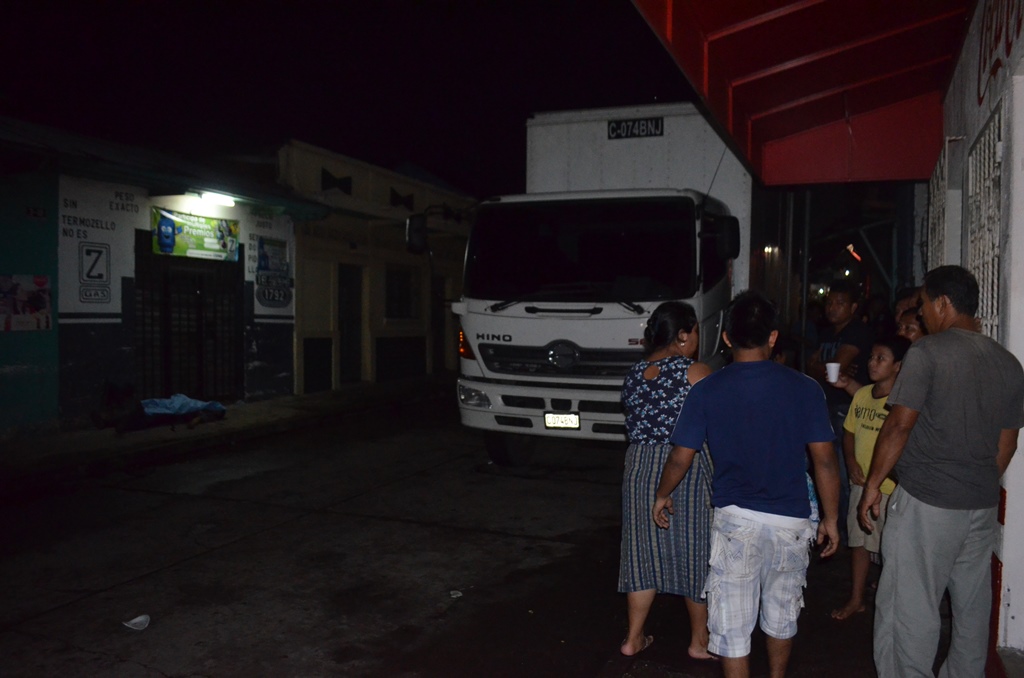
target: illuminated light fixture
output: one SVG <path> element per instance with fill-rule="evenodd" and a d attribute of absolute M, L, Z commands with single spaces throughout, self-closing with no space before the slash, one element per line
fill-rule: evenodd
<path fill-rule="evenodd" d="M 851 270 L 847 269 L 843 271 L 845 276 L 849 276 L 850 275 L 850 271 Z"/>
<path fill-rule="evenodd" d="M 818 292 L 819 295 L 823 295 L 825 294 L 825 290 L 823 287 L 819 287 Z"/>
<path fill-rule="evenodd" d="M 459 329 L 458 352 L 460 358 L 471 360 L 476 360 L 476 358 L 469 342 L 462 328 Z"/>
<path fill-rule="evenodd" d="M 847 245 L 846 249 L 858 262 L 862 261 L 861 256 L 856 252 L 852 243 Z"/>
<path fill-rule="evenodd" d="M 213 204 L 229 207 L 235 206 L 235 200 L 229 196 L 213 192 L 202 192 L 200 195 L 201 200 Z"/>

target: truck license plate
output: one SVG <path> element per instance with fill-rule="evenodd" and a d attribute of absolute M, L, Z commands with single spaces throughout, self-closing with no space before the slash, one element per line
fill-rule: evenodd
<path fill-rule="evenodd" d="M 544 414 L 545 427 L 549 429 L 580 429 L 580 424 L 579 413 L 549 413 Z"/>

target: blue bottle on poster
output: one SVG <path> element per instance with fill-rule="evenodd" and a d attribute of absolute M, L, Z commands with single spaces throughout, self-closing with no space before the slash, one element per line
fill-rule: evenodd
<path fill-rule="evenodd" d="M 172 254 L 175 244 L 175 225 L 172 219 L 166 216 L 161 216 L 158 222 L 157 231 L 157 236 L 158 246 L 161 253 Z"/>

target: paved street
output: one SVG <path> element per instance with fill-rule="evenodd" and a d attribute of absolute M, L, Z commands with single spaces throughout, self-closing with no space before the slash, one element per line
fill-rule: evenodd
<path fill-rule="evenodd" d="M 186 462 L 92 480 L 56 495 L 2 509 L 2 612 L 0 644 L 4 675 L 461 675 L 596 674 L 621 630 L 610 623 L 604 640 L 580 633 L 577 614 L 596 622 L 596 600 L 553 611 L 547 594 L 532 600 L 524 591 L 545 586 L 549 571 L 601 543 L 604 562 L 590 562 L 580 583 L 609 568 L 618 510 L 616 451 L 555 448 L 541 471 L 511 475 L 489 465 L 476 439 L 454 424 L 454 411 L 424 412 L 419 421 L 368 422 L 362 430 L 317 429 Z M 501 643 L 492 648 L 469 645 L 446 631 L 485 611 Z M 144 613 L 152 618 L 147 629 L 134 632 L 120 623 Z M 403 432 L 382 436 L 372 432 L 380 425 Z M 524 635 L 525 647 L 506 635 L 509 629 Z M 606 585 L 597 600 L 616 598 Z M 554 626 L 547 615 L 561 615 L 565 622 Z"/>
<path fill-rule="evenodd" d="M 686 657 L 688 632 L 682 600 L 659 596 L 648 627 L 656 644 L 636 660 L 622 659 L 616 651 L 625 627 L 624 599 L 616 591 L 621 451 L 617 446 L 543 445 L 531 467 L 513 470 L 491 466 L 477 437 L 459 427 L 450 404 L 435 404 L 413 416 L 398 409 L 380 412 L 356 426 L 314 428 L 172 464 L 143 467 L 82 481 L 55 494 L 0 509 L 0 582 L 0 654 L 4 676 L 680 676 L 718 676 L 718 667 Z M 871 676 L 869 613 L 839 625 L 827 616 L 846 593 L 847 561 L 841 555 L 834 562 L 812 566 L 805 610 L 790 676 Z M 144 614 L 152 619 L 145 630 L 131 630 L 121 623 Z M 754 673 L 764 669 L 763 641 L 755 638 Z"/>

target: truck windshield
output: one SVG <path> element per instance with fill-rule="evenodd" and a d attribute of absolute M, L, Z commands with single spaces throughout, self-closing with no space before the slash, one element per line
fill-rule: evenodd
<path fill-rule="evenodd" d="M 689 298 L 696 293 L 694 204 L 689 197 L 506 203 L 481 205 L 469 241 L 466 260 L 464 293 L 469 298 L 510 301 L 564 301 L 627 302 Z"/>

